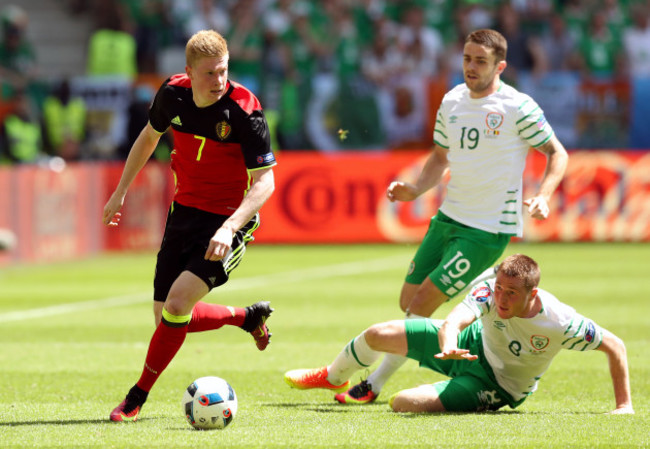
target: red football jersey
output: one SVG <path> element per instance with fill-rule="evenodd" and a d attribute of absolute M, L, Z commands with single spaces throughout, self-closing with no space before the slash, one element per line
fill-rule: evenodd
<path fill-rule="evenodd" d="M 274 166 L 276 161 L 270 146 L 270 138 L 268 126 L 260 104 L 254 94 L 240 84 L 230 81 L 227 91 L 221 99 L 214 104 L 204 108 L 197 108 L 192 98 L 191 81 L 186 74 L 178 74 L 166 80 L 158 91 L 149 111 L 149 120 L 152 127 L 161 133 L 172 127 L 174 139 L 174 147 L 171 157 L 171 168 L 174 173 L 176 188 L 174 201 L 184 205 L 223 215 L 231 215 L 240 204 L 250 186 L 251 178 L 248 171 Z"/>

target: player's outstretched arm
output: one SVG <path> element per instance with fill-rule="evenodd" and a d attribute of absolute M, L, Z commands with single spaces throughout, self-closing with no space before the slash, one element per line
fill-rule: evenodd
<path fill-rule="evenodd" d="M 615 410 L 611 411 L 612 414 L 634 414 L 632 403 L 626 349 L 623 341 L 618 337 L 605 329 L 603 329 L 603 339 L 601 344 L 598 349 L 606 354 L 608 358 L 610 373 L 612 379 L 616 404 Z"/>
<path fill-rule="evenodd" d="M 447 150 L 435 144 L 432 152 L 425 164 L 415 184 L 398 181 L 392 182 L 387 189 L 386 195 L 390 201 L 412 201 L 426 191 L 439 183 L 445 170 L 449 165 L 447 157 Z"/>
<path fill-rule="evenodd" d="M 528 208 L 528 212 L 533 218 L 540 219 L 547 219 L 549 212 L 549 204 L 552 193 L 557 189 L 565 173 L 568 161 L 568 155 L 565 149 L 554 134 L 549 141 L 538 147 L 536 149 L 546 155 L 547 159 L 545 173 L 540 185 L 539 191 L 531 198 L 526 199 L 524 203 Z"/>
<path fill-rule="evenodd" d="M 121 178 L 118 185 L 104 207 L 103 218 L 103 223 L 108 226 L 117 226 L 121 216 L 119 212 L 123 204 L 128 189 L 138 173 L 142 169 L 153 153 L 161 136 L 148 122 L 133 144 L 126 161 Z"/>
<path fill-rule="evenodd" d="M 440 349 L 440 353 L 433 356 L 444 360 L 448 359 L 465 360 L 471 361 L 476 360 L 479 356 L 469 353 L 469 350 L 458 348 L 458 337 L 459 333 L 477 319 L 474 314 L 465 304 L 460 303 L 454 307 L 441 326 L 438 332 L 438 336 Z"/>

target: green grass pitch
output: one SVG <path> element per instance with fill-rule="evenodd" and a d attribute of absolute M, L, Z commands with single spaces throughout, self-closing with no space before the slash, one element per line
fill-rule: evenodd
<path fill-rule="evenodd" d="M 443 378 L 409 361 L 388 383 L 377 402 L 366 407 L 337 405 L 329 391 L 294 391 L 283 382 L 283 373 L 292 368 L 315 367 L 329 363 L 349 340 L 372 323 L 401 317 L 398 306 L 399 289 L 416 245 L 281 246 L 253 244 L 228 284 L 207 296 L 208 301 L 241 306 L 266 298 L 276 310 L 268 323 L 274 337 L 266 352 L 257 351 L 251 337 L 235 327 L 188 336 L 186 343 L 152 391 L 137 423 L 113 424 L 107 417 L 139 376 L 153 327 L 150 296 L 155 253 L 110 254 L 86 260 L 48 265 L 3 267 L 0 271 L 0 447 L 5 448 L 199 448 L 218 447 L 311 448 L 315 447 L 570 448 L 650 447 L 650 244 L 510 244 L 505 255 L 521 251 L 539 260 L 542 270 L 541 286 L 624 339 L 628 348 L 635 416 L 604 415 L 615 406 L 605 355 L 599 352 L 582 353 L 563 351 L 540 382 L 539 390 L 517 409 L 478 414 L 416 415 L 391 413 L 386 400 L 394 391 Z M 195 432 L 185 421 L 180 403 L 184 389 L 195 377 L 215 375 L 228 379 L 238 394 L 239 410 L 231 426 L 222 431 Z M 439 309 L 433 317 L 444 317 L 456 300 Z"/>

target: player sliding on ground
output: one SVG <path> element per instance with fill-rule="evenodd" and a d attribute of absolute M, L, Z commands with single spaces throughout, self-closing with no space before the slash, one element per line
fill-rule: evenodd
<path fill-rule="evenodd" d="M 561 349 L 581 351 L 598 349 L 606 354 L 613 383 L 616 407 L 611 414 L 633 414 L 625 344 L 621 339 L 561 302 L 550 293 L 538 287 L 541 273 L 536 262 L 528 256 L 517 254 L 506 258 L 500 265 L 495 279 L 478 284 L 467 297 L 451 311 L 444 321 L 428 319 L 400 320 L 373 325 L 351 341 L 330 365 L 315 369 L 300 369 L 287 372 L 284 379 L 290 386 L 301 389 L 318 388 L 345 391 L 354 372 L 370 367 L 383 352 L 404 356 L 418 361 L 420 365 L 450 377 L 451 379 L 398 392 L 389 399 L 390 407 L 397 412 L 439 412 L 448 411 L 465 412 L 495 410 L 505 406 L 518 407 L 537 389 L 538 381 Z"/>

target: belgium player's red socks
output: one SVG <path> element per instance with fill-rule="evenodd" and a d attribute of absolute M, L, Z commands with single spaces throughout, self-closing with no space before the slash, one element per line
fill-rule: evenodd
<path fill-rule="evenodd" d="M 217 329 L 225 325 L 231 325 L 240 327 L 244 322 L 246 312 L 244 308 L 226 306 L 199 301 L 194 307 L 192 313 L 192 317 L 188 329 L 189 333 L 199 332 Z"/>
<path fill-rule="evenodd" d="M 149 392 L 158 378 L 174 357 L 182 345 L 186 337 L 188 330 L 187 320 L 183 323 L 177 323 L 166 321 L 164 318 L 158 326 L 151 339 L 142 374 L 136 385 L 146 392 Z"/>

